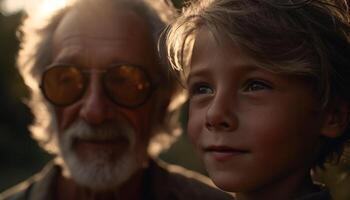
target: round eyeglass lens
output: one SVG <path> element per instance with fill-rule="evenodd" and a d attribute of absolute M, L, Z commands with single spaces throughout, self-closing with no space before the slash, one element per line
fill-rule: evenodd
<path fill-rule="evenodd" d="M 141 68 L 134 66 L 123 65 L 111 68 L 107 71 L 104 78 L 104 82 L 105 88 L 108 94 L 113 101 L 121 105 L 129 107 L 135 107 L 145 102 L 151 93 L 151 84 L 149 79 L 145 72 Z"/>
<path fill-rule="evenodd" d="M 56 66 L 49 69 L 44 73 L 42 81 L 42 89 L 45 96 L 49 101 L 55 105 L 61 106 L 68 105 L 73 103 L 79 99 L 83 93 L 84 87 L 84 82 L 82 74 L 76 67 L 66 66 Z"/>

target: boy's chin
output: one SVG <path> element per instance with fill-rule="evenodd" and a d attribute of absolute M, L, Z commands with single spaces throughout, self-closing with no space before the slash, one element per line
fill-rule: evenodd
<path fill-rule="evenodd" d="M 232 174 L 228 173 L 220 173 L 214 172 L 215 176 L 211 175 L 209 171 L 209 175 L 215 185 L 222 190 L 228 192 L 239 193 L 244 192 L 248 192 L 255 189 L 254 188 L 255 184 L 253 183 L 249 183 L 247 178 L 245 178 L 242 176 L 236 176 Z"/>

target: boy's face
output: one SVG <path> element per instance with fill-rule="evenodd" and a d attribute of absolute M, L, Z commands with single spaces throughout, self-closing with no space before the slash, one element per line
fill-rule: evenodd
<path fill-rule="evenodd" d="M 298 78 L 274 73 L 265 70 L 254 65 L 253 60 L 246 55 L 235 45 L 223 39 L 219 46 L 215 39 L 206 29 L 202 28 L 197 36 L 193 51 L 190 75 L 188 79 L 190 98 L 188 133 L 200 154 L 209 173 L 215 184 L 224 190 L 234 192 L 256 192 L 261 189 L 291 184 L 296 181 L 300 181 L 307 175 L 320 147 L 320 137 L 323 121 L 323 117 L 318 109 L 318 102 L 314 96 L 310 85 Z"/>

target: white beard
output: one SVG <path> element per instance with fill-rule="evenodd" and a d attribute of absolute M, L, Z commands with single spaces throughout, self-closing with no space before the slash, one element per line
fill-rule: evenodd
<path fill-rule="evenodd" d="M 130 178 L 136 171 L 142 167 L 145 157 L 143 152 L 136 152 L 135 149 L 143 149 L 141 148 L 135 148 L 136 142 L 136 136 L 135 131 L 130 124 L 125 120 L 118 120 L 119 123 L 114 122 L 101 125 L 101 126 L 92 128 L 88 124 L 81 120 L 75 122 L 63 132 L 59 134 L 58 142 L 61 156 L 68 171 L 73 180 L 80 185 L 87 187 L 93 190 L 105 190 L 116 189 Z M 87 156 L 81 158 L 73 148 L 74 142 L 77 139 L 90 139 L 94 140 L 103 139 L 115 139 L 116 137 L 126 139 L 128 143 L 127 149 L 123 149 L 122 153 L 110 151 L 89 151 Z"/>

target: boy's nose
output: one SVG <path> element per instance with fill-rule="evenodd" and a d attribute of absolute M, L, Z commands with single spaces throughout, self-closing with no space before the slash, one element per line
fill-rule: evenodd
<path fill-rule="evenodd" d="M 98 125 L 104 122 L 108 117 L 108 100 L 106 95 L 104 92 L 101 81 L 96 77 L 92 77 L 85 95 L 83 98 L 83 104 L 80 111 L 80 117 L 88 123 L 92 125 Z"/>
<path fill-rule="evenodd" d="M 234 111 L 234 102 L 230 101 L 227 101 L 227 97 L 220 97 L 214 99 L 208 108 L 207 112 L 206 113 L 206 120 L 205 124 L 206 128 L 210 131 L 214 131 L 227 132 L 233 131 L 237 128 L 238 124 L 238 119 L 235 112 Z"/>

